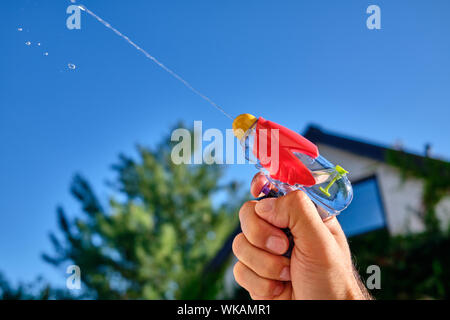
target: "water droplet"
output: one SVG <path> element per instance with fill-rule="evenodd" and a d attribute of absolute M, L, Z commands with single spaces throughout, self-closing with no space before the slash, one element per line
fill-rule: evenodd
<path fill-rule="evenodd" d="M 44 56 L 48 56 L 48 52 L 46 52 L 45 51 Z"/>
<path fill-rule="evenodd" d="M 20 27 L 17 29 L 19 32 L 23 31 L 23 29 L 24 28 Z"/>
<path fill-rule="evenodd" d="M 31 43 L 32 42 L 28 41 L 24 43 L 28 46 L 32 45 L 31 44 Z"/>
<path fill-rule="evenodd" d="M 68 65 L 69 69 L 74 70 L 76 67 L 74 64 L 70 63 Z"/>
<path fill-rule="evenodd" d="M 41 43 L 37 43 L 37 46 L 41 46 Z"/>

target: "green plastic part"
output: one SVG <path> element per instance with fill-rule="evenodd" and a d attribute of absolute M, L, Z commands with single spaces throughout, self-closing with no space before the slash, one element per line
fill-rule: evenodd
<path fill-rule="evenodd" d="M 349 172 L 340 166 L 338 165 L 335 166 L 336 173 L 332 180 L 329 183 L 325 188 L 321 187 L 319 187 L 319 190 L 323 192 L 327 197 L 331 197 L 330 196 L 329 190 L 333 184 L 344 176 Z"/>
<path fill-rule="evenodd" d="M 323 192 L 326 196 L 330 197 L 330 192 L 329 194 L 328 190 L 324 189 L 323 187 L 319 187 L 319 190 Z"/>
<path fill-rule="evenodd" d="M 348 173 L 349 173 L 349 172 L 345 170 L 345 169 L 338 165 L 336 165 L 335 168 L 338 173 L 342 176 Z"/>

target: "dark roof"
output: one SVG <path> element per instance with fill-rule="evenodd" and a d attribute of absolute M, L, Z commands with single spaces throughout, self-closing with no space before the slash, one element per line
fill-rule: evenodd
<path fill-rule="evenodd" d="M 407 150 L 390 147 L 379 144 L 358 139 L 338 134 L 323 131 L 318 125 L 310 124 L 304 132 L 303 136 L 315 144 L 325 144 L 351 153 L 383 162 L 386 162 L 388 158 L 386 154 L 390 151 L 400 151 L 404 154 L 412 157 L 417 164 L 422 165 L 424 164 L 425 154 L 421 155 Z M 444 163 L 448 163 L 448 160 L 444 159 L 432 158 L 437 161 Z"/>
<path fill-rule="evenodd" d="M 310 123 L 303 136 L 315 144 L 323 144 L 347 151 L 351 153 L 383 162 L 387 161 L 386 152 L 397 150 L 382 145 L 344 136 L 342 135 L 323 131 L 320 127 Z M 239 225 L 227 239 L 221 249 L 210 263 L 207 268 L 216 268 L 222 265 L 229 256 L 232 250 L 232 243 L 235 236 L 242 231 L 241 230 Z M 406 154 L 412 156 L 416 163 L 423 166 L 425 157 L 423 156 L 402 150 Z M 436 160 L 445 162 L 447 161 L 437 159 Z"/>
<path fill-rule="evenodd" d="M 385 155 L 389 148 L 379 145 L 374 144 L 351 138 L 347 138 L 343 136 L 329 133 L 323 131 L 317 126 L 313 125 L 309 125 L 306 130 L 303 136 L 315 144 L 319 143 L 331 146 L 356 154 L 374 159 L 380 161 L 385 161 Z"/>
<path fill-rule="evenodd" d="M 303 136 L 317 145 L 318 143 L 327 145 L 365 157 L 384 162 L 386 159 L 386 152 L 394 149 L 374 143 L 367 142 L 362 140 L 347 137 L 337 134 L 325 132 L 318 126 L 311 124 L 307 128 Z M 418 158 L 422 158 L 424 157 L 414 154 L 408 153 Z"/>

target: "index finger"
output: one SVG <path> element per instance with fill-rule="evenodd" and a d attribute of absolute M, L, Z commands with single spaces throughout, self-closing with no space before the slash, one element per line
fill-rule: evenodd
<path fill-rule="evenodd" d="M 250 189 L 252 196 L 256 197 L 260 196 L 262 190 L 265 184 L 269 183 L 268 182 L 267 178 L 260 172 L 258 172 L 253 178 L 252 180 Z"/>

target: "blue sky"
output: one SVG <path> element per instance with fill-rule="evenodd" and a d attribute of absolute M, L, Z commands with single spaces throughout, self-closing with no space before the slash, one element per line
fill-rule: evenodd
<path fill-rule="evenodd" d="M 175 0 L 127 1 L 85 0 L 79 2 L 109 22 L 234 115 L 246 112 L 262 116 L 296 130 L 302 130 L 311 122 L 319 124 L 325 129 L 386 144 L 401 140 L 407 148 L 421 153 L 426 142 L 432 143 L 434 155 L 450 158 L 450 125 L 450 27 L 448 23 L 449 1 L 337 1 L 201 0 L 193 1 Z M 0 63 L 0 270 L 13 280 L 31 280 L 40 273 L 57 285 L 65 285 L 63 272 L 45 264 L 40 258 L 40 253 L 51 250 L 47 232 L 56 229 L 55 208 L 61 203 L 72 216 L 79 213 L 79 207 L 69 195 L 69 184 L 75 172 L 79 172 L 88 178 L 104 202 L 110 192 L 104 182 L 115 177 L 109 166 L 116 161 L 118 153 L 133 154 L 136 143 L 153 146 L 179 119 L 190 125 L 195 120 L 203 120 L 203 128 L 231 128 L 230 121 L 93 18 L 83 13 L 81 30 L 67 30 L 65 23 L 69 1 L 41 0 L 8 0 L 3 2 L 0 17 L 1 54 Z M 368 30 L 366 9 L 372 3 L 381 7 L 381 30 Z M 250 167 L 233 166 L 228 169 L 228 177 L 248 183 L 255 171 Z M 75 70 L 68 69 L 69 62 L 77 66 Z"/>

